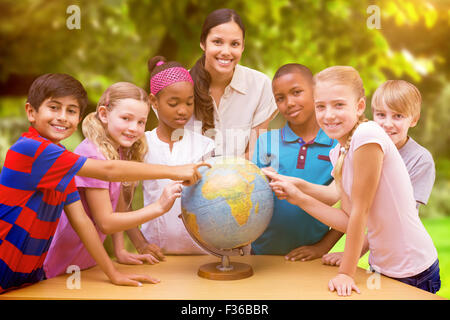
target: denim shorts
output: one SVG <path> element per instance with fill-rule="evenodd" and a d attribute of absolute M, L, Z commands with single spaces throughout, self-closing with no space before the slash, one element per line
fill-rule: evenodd
<path fill-rule="evenodd" d="M 418 288 L 432 293 L 436 293 L 441 287 L 440 273 L 439 264 L 438 258 L 431 266 L 422 272 L 416 275 L 410 277 L 402 278 L 391 278 L 397 280 L 410 285 L 414 286 Z"/>

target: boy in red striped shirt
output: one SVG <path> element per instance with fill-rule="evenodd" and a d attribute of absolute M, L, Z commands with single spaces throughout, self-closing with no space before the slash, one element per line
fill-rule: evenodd
<path fill-rule="evenodd" d="M 198 166 L 202 164 L 171 167 L 116 160 L 108 161 L 89 159 L 66 150 L 59 142 L 74 134 L 87 103 L 87 94 L 80 82 L 67 74 L 45 74 L 34 81 L 29 91 L 28 100 L 25 106 L 27 116 L 31 126 L 8 151 L 0 176 L 0 293 L 12 289 L 37 282 L 45 278 L 42 266 L 63 209 L 86 247 L 101 268 L 114 284 L 123 285 L 141 285 L 140 281 L 158 282 L 150 276 L 123 274 L 116 270 L 103 247 L 94 226 L 84 210 L 74 182 L 74 175 L 85 176 L 110 181 L 130 181 L 167 178 L 184 181 L 188 185 L 194 183 L 201 177 L 197 170 Z"/>

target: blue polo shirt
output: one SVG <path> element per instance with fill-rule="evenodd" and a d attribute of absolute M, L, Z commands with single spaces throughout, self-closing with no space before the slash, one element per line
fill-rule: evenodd
<path fill-rule="evenodd" d="M 258 139 L 252 161 L 259 167 L 273 167 L 279 174 L 297 177 L 316 184 L 329 185 L 333 179 L 331 175 L 332 167 L 329 156 L 329 152 L 337 144 L 337 140 L 330 139 L 321 128 L 316 137 L 311 141 L 305 141 L 294 133 L 287 123 L 282 129 L 269 131 L 261 135 Z M 285 255 L 297 247 L 316 243 L 329 231 L 329 227 L 312 217 L 299 207 L 291 204 L 286 200 L 279 200 L 274 194 L 274 210 L 272 218 L 267 228 L 261 236 L 252 243 L 252 250 L 254 254 L 262 254 Z"/>

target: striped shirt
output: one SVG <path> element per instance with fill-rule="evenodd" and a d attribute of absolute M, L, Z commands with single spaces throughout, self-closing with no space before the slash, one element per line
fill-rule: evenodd
<path fill-rule="evenodd" d="M 60 144 L 55 144 L 39 135 L 39 133 L 31 126 L 7 152 L 3 168 L 0 174 L 0 292 L 40 281 L 44 279 L 43 263 L 57 226 L 63 207 L 80 199 L 75 185 L 74 178 L 87 159 L 68 151 Z"/>

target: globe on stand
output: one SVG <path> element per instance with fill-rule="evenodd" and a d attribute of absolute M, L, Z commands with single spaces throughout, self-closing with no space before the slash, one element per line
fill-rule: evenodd
<path fill-rule="evenodd" d="M 252 275 L 253 271 L 250 265 L 242 263 L 230 262 L 229 256 L 243 255 L 243 248 L 259 237 L 266 229 L 271 219 L 273 211 L 273 194 L 266 177 L 256 165 L 242 158 L 222 157 L 208 159 L 212 167 L 200 167 L 199 170 L 203 178 L 195 185 L 183 188 L 181 199 L 182 217 L 185 227 L 194 240 L 205 250 L 221 259 L 218 263 L 205 264 L 199 268 L 198 275 L 205 278 L 217 280 L 232 280 L 245 278 Z"/>

